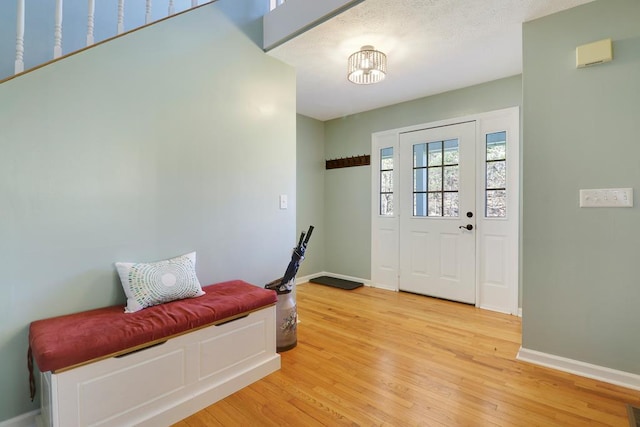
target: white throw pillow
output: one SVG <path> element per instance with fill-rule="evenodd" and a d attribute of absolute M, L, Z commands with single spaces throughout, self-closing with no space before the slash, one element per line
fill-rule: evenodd
<path fill-rule="evenodd" d="M 125 313 L 132 313 L 148 307 L 176 300 L 201 296 L 204 292 L 195 273 L 196 253 L 192 252 L 181 256 L 153 263 L 139 263 L 115 262 L 127 300 L 127 304 L 125 308 Z"/>

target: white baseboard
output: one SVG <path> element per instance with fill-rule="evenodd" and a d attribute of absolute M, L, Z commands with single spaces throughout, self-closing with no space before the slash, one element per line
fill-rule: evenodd
<path fill-rule="evenodd" d="M 322 276 L 329 276 L 341 279 L 362 283 L 366 286 L 371 286 L 371 281 L 367 279 L 357 278 L 359 277 L 350 276 L 328 272 L 322 271 L 324 272 L 315 273 L 304 277 L 296 278 L 296 285 L 303 283 L 305 283 L 314 278 Z"/>
<path fill-rule="evenodd" d="M 325 275 L 327 274 L 323 272 L 318 272 L 320 273 L 316 273 L 301 277 L 296 277 L 296 285 L 309 282 L 311 279 Z"/>
<path fill-rule="evenodd" d="M 521 347 L 516 357 L 519 360 L 546 367 L 574 374 L 624 387 L 636 390 L 640 390 L 640 375 L 591 364 L 550 354 L 524 348 Z"/>
<path fill-rule="evenodd" d="M 14 418 L 0 422 L 0 427 L 37 427 L 36 418 L 40 413 L 40 410 L 35 410 L 30 412 L 26 413 Z"/>

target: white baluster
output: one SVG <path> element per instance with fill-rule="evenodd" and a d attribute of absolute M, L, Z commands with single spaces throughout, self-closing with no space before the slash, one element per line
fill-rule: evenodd
<path fill-rule="evenodd" d="M 152 0 L 146 0 L 146 8 L 145 19 L 145 23 L 148 24 L 152 21 L 152 13 L 151 15 L 152 7 Z"/>
<path fill-rule="evenodd" d="M 55 15 L 54 38 L 54 49 L 53 58 L 59 58 L 62 54 L 62 31 L 63 9 L 63 0 L 56 0 L 55 9 Z"/>
<path fill-rule="evenodd" d="M 25 12 L 25 0 L 17 0 L 17 19 L 16 26 L 17 24 L 16 37 L 16 57 L 15 62 L 14 69 L 15 75 L 23 71 L 24 71 L 24 34 Z"/>
<path fill-rule="evenodd" d="M 117 34 L 122 34 L 124 31 L 124 0 L 118 0 L 118 8 L 117 29 Z"/>
<path fill-rule="evenodd" d="M 174 0 L 169 0 L 168 13 L 169 16 L 174 14 L 175 12 L 174 4 Z"/>
<path fill-rule="evenodd" d="M 195 7 L 198 6 L 198 0 L 192 0 L 191 3 L 191 7 Z"/>
<path fill-rule="evenodd" d="M 95 10 L 95 0 L 88 0 L 88 14 L 87 29 L 86 46 L 90 46 L 94 44 Z"/>

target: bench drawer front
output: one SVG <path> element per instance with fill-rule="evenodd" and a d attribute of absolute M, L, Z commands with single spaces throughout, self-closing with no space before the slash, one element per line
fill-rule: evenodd
<path fill-rule="evenodd" d="M 56 374 L 45 374 L 44 386 L 48 386 L 50 394 L 42 398 L 51 403 L 49 414 L 43 414 L 43 419 L 50 418 L 52 426 L 103 426 L 136 425 L 154 418 L 174 422 L 201 408 L 195 408 L 193 402 L 205 402 L 211 404 L 236 390 L 227 391 L 226 382 L 239 383 L 237 377 L 256 367 L 277 362 L 279 368 L 279 357 L 275 350 L 275 307 L 268 307 L 236 320 L 217 326 L 210 326 L 169 340 L 165 343 L 123 356 L 106 359 Z M 181 405 L 190 408 L 186 414 L 165 415 Z M 216 397 L 214 401 L 207 401 L 200 396 Z M 219 386 L 225 393 L 215 391 Z"/>
<path fill-rule="evenodd" d="M 116 416 L 126 413 L 129 409 L 155 401 L 167 395 L 178 392 L 187 385 L 186 358 L 185 349 L 182 348 L 106 375 L 93 378 L 78 384 L 78 415 L 81 425 L 93 425 Z"/>
<path fill-rule="evenodd" d="M 266 345 L 265 330 L 265 323 L 261 321 L 257 321 L 247 325 L 202 341 L 200 348 L 200 378 L 203 379 L 221 373 L 226 370 L 245 364 L 253 358 L 258 357 L 265 352 Z"/>

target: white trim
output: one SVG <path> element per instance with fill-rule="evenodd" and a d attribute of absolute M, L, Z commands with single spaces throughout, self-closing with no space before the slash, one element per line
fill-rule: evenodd
<path fill-rule="evenodd" d="M 522 307 L 519 307 L 518 310 L 518 317 L 522 318 Z"/>
<path fill-rule="evenodd" d="M 458 117 L 440 120 L 436 121 L 386 130 L 372 133 L 372 135 L 382 135 L 395 132 L 400 133 L 406 133 L 425 129 L 445 126 L 467 122 L 483 120 L 483 119 L 490 118 L 503 114 L 507 114 L 515 109 L 519 109 L 521 107 L 515 106 L 505 108 Z"/>
<path fill-rule="evenodd" d="M 313 274 L 301 277 L 296 277 L 296 282 L 295 280 L 296 285 L 297 285 L 309 282 L 311 279 L 322 276 L 328 274 L 324 272 L 319 272 Z"/>
<path fill-rule="evenodd" d="M 29 412 L 7 420 L 0 422 L 0 427 L 36 427 L 36 417 L 40 414 L 40 410 L 34 410 Z"/>
<path fill-rule="evenodd" d="M 570 373 L 589 378 L 624 387 L 636 390 L 640 390 L 640 375 L 596 365 L 555 355 L 528 349 L 521 347 L 515 359 L 522 361 Z"/>

